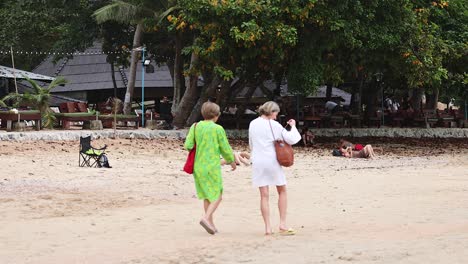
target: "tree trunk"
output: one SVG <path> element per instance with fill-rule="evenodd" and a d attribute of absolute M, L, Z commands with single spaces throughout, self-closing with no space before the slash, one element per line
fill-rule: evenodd
<path fill-rule="evenodd" d="M 117 85 L 115 77 L 114 63 L 113 59 L 110 63 L 111 71 L 112 78 L 114 89 L 114 97 L 118 98 L 117 97 Z"/>
<path fill-rule="evenodd" d="M 182 72 L 183 68 L 182 57 L 182 40 L 181 33 L 177 33 L 175 37 L 175 55 L 174 64 L 173 85 L 174 89 L 173 98 L 173 102 L 171 110 L 171 112 L 175 114 L 177 111 L 181 98 L 182 87 L 184 82 L 184 77 Z"/>
<path fill-rule="evenodd" d="M 326 87 L 326 101 L 330 101 L 332 96 L 332 90 L 333 86 L 331 84 L 327 84 Z"/>
<path fill-rule="evenodd" d="M 433 92 L 430 96 L 426 95 L 426 108 L 430 110 L 437 110 L 438 108 L 439 93 L 439 89 L 438 88 L 434 88 Z M 431 100 L 428 100 L 429 99 Z"/>
<path fill-rule="evenodd" d="M 173 125 L 177 128 L 182 128 L 185 126 L 187 118 L 188 118 L 199 96 L 201 91 L 198 87 L 198 75 L 191 72 L 187 89 L 183 95 L 174 117 Z M 190 68 L 191 70 L 198 61 L 198 56 L 192 52 Z"/>
<path fill-rule="evenodd" d="M 133 46 L 131 58 L 130 73 L 129 79 L 125 96 L 124 103 L 124 114 L 130 114 L 132 109 L 132 103 L 135 84 L 136 76 L 137 65 L 138 61 L 138 57 L 139 51 L 134 50 L 137 48 L 141 46 L 141 41 L 143 25 L 142 24 L 138 24 L 134 33 Z"/>
<path fill-rule="evenodd" d="M 222 81 L 221 86 L 220 92 L 217 95 L 216 103 L 220 106 L 222 112 L 226 106 L 227 102 L 230 97 L 232 93 L 232 80 L 230 81 Z"/>
<path fill-rule="evenodd" d="M 174 84 L 175 80 L 173 79 L 175 78 L 174 75 L 174 61 L 172 60 L 168 60 L 166 63 L 167 67 L 168 65 L 169 72 L 171 76 L 172 83 Z"/>
<path fill-rule="evenodd" d="M 362 112 L 363 99 L 362 101 L 363 95 L 364 80 L 364 76 L 361 72 L 360 76 L 360 80 L 359 87 L 358 97 L 356 101 L 357 101 L 357 112 L 360 116 Z"/>
<path fill-rule="evenodd" d="M 281 86 L 284 74 L 283 73 L 281 74 L 276 74 L 275 77 L 275 86 L 274 95 L 274 99 L 281 97 Z"/>
<path fill-rule="evenodd" d="M 368 117 L 375 117 L 379 104 L 378 106 L 379 97 L 381 97 L 381 88 L 379 83 L 378 82 L 374 82 L 370 85 L 372 86 L 367 87 L 367 91 L 366 93 L 361 95 L 361 97 L 367 96 L 363 98 L 366 103 L 366 109 L 365 116 Z"/>
<path fill-rule="evenodd" d="M 187 121 L 186 126 L 190 126 L 194 123 L 200 118 L 201 114 L 201 107 L 209 98 L 214 96 L 216 92 L 216 90 L 218 86 L 221 82 L 222 81 L 220 77 L 219 76 L 215 76 L 211 82 L 206 86 L 204 88 L 201 95 L 193 109 Z"/>
<path fill-rule="evenodd" d="M 413 108 L 416 112 L 423 110 L 421 109 L 422 101 L 422 96 L 424 92 L 424 89 L 422 88 L 415 88 L 417 89 L 413 89 L 413 95 L 411 99 L 411 103 Z"/>

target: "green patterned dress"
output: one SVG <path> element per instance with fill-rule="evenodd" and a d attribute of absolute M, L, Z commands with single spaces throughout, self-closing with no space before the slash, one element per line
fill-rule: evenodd
<path fill-rule="evenodd" d="M 212 121 L 201 121 L 196 126 L 196 131 L 194 131 L 195 124 L 191 126 L 185 142 L 185 148 L 190 151 L 194 146 L 196 140 L 196 150 L 194 170 L 194 179 L 198 198 L 204 200 L 208 200 L 211 202 L 218 200 L 223 191 L 223 186 L 221 173 L 220 156 L 222 156 L 228 164 L 234 161 L 234 155 L 226 136 L 224 128 Z"/>

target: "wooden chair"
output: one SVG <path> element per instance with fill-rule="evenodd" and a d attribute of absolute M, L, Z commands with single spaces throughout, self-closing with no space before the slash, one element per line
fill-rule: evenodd
<path fill-rule="evenodd" d="M 63 129 L 70 129 L 71 123 L 74 122 L 83 122 L 93 120 L 96 118 L 94 114 L 88 112 L 86 104 L 82 103 L 66 102 L 59 105 L 60 113 L 55 114 L 56 118 Z"/>
<path fill-rule="evenodd" d="M 77 108 L 78 112 L 87 113 L 88 111 L 88 107 L 86 103 L 76 103 L 76 110 Z"/>

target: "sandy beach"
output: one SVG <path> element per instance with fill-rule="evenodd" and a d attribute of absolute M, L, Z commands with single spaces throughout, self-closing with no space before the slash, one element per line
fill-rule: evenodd
<path fill-rule="evenodd" d="M 78 168 L 78 142 L 0 142 L 0 264 L 40 263 L 284 263 L 468 263 L 468 255 L 468 141 L 445 142 L 421 141 L 401 142 L 397 139 L 379 144 L 386 151 L 374 160 L 353 160 L 331 156 L 332 141 L 324 140 L 311 149 L 296 148 L 296 165 L 287 169 L 289 200 L 289 224 L 298 231 L 297 235 L 288 237 L 276 236 L 265 237 L 259 207 L 258 190 L 251 188 L 249 167 L 241 166 L 233 173 L 227 166 L 223 168 L 225 193 L 223 202 L 214 219 L 221 233 L 209 236 L 197 223 L 202 214 L 201 203 L 196 197 L 192 176 L 181 171 L 186 155 L 180 140 L 106 140 L 93 140 L 95 146 L 108 145 L 108 155 L 112 169 Z M 271 191 L 272 222 L 277 226 L 276 194 Z M 242 142 L 234 142 L 235 150 L 247 150 L 247 145 Z"/>

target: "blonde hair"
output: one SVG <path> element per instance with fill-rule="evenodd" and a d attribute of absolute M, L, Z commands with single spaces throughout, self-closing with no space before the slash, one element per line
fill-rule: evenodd
<path fill-rule="evenodd" d="M 280 112 L 280 108 L 278 104 L 276 102 L 272 101 L 269 101 L 260 106 L 258 110 L 261 116 L 262 115 L 269 116 L 273 113 L 275 112 L 279 113 Z"/>
<path fill-rule="evenodd" d="M 209 120 L 219 116 L 220 114 L 220 107 L 216 103 L 210 102 L 208 101 L 203 104 L 201 109 L 201 113 L 204 119 Z"/>

